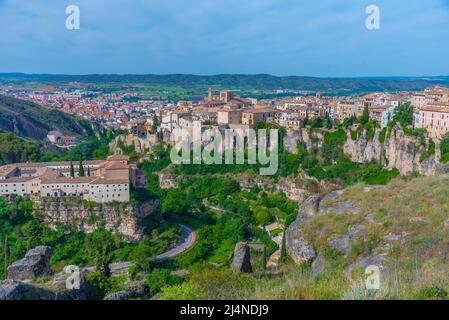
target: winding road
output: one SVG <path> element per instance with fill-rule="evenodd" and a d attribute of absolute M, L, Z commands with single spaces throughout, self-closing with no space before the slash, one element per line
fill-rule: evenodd
<path fill-rule="evenodd" d="M 182 237 L 180 242 L 177 245 L 177 246 L 161 254 L 154 258 L 148 259 L 150 261 L 160 261 L 169 259 L 179 255 L 194 246 L 197 238 L 197 235 L 195 231 L 189 227 L 185 225 L 180 225 Z M 117 274 L 125 270 L 130 268 L 133 264 L 132 262 L 116 262 L 118 263 L 113 263 L 109 265 L 110 270 L 112 274 Z"/>

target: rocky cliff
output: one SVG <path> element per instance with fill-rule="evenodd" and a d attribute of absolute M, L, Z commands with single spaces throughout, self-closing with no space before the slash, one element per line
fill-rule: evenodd
<path fill-rule="evenodd" d="M 128 240 L 134 242 L 142 240 L 144 236 L 145 227 L 144 220 L 159 209 L 159 201 L 157 200 L 137 204 L 127 203 L 116 203 L 102 204 L 86 202 L 79 199 L 67 198 L 43 198 L 37 205 L 37 209 L 43 220 L 53 226 L 61 223 L 71 230 L 77 231 L 90 232 L 99 227 L 103 227 L 106 229 L 122 235 Z"/>
<path fill-rule="evenodd" d="M 438 143 L 436 143 L 435 154 L 423 158 L 427 150 L 429 143 L 429 138 L 424 139 L 414 136 L 406 135 L 402 129 L 396 127 L 391 132 L 382 142 L 380 138 L 381 131 L 377 130 L 373 138 L 369 140 L 367 131 L 363 131 L 356 140 L 352 139 L 349 131 L 348 137 L 344 146 L 344 153 L 350 157 L 353 162 L 361 163 L 374 162 L 384 165 L 386 168 L 391 169 L 397 168 L 402 176 L 413 172 L 417 172 L 423 175 L 429 176 L 448 172 L 449 166 L 439 163 L 440 152 Z"/>

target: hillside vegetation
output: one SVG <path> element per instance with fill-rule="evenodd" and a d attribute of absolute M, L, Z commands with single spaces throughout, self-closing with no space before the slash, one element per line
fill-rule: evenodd
<path fill-rule="evenodd" d="M 299 76 L 275 76 L 267 74 L 247 75 L 232 74 L 210 75 L 206 76 L 186 74 L 152 75 L 154 74 L 140 75 L 38 75 L 14 74 L 0 74 L 0 78 L 18 83 L 34 82 L 49 83 L 74 82 L 102 84 L 141 84 L 149 86 L 156 86 L 190 88 L 214 86 L 232 88 L 252 88 L 260 90 L 289 89 L 330 92 L 335 93 L 352 93 L 382 91 L 405 91 L 421 90 L 432 85 L 447 84 L 448 79 L 444 77 L 434 78 L 340 78 L 322 78 Z"/>
<path fill-rule="evenodd" d="M 82 136 L 87 135 L 92 133 L 90 126 L 87 122 L 77 119 L 60 111 L 44 107 L 37 104 L 5 96 L 0 96 L 0 131 L 11 132 L 18 136 L 38 141 L 44 139 L 49 131 L 54 130 L 58 130 L 67 135 Z"/>
<path fill-rule="evenodd" d="M 208 269 L 193 270 L 189 280 L 183 284 L 164 288 L 161 295 L 162 299 L 448 299 L 449 285 L 449 176 L 445 176 L 408 179 L 404 178 L 397 178 L 384 187 L 370 187 L 360 184 L 347 189 L 338 197 L 324 202 L 328 213 L 322 213 L 308 220 L 304 227 L 305 238 L 320 252 L 321 267 L 288 263 L 281 267 L 282 273 L 260 275 L 240 275 L 226 270 Z M 381 288 L 378 292 L 366 290 L 364 284 L 364 270 L 362 261 L 382 265 Z M 348 202 L 358 210 L 352 213 L 331 209 Z M 349 245 L 342 245 L 346 240 Z"/>

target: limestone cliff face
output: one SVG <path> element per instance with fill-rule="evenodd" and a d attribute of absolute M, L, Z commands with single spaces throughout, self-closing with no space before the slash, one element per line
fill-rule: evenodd
<path fill-rule="evenodd" d="M 310 129 L 306 128 L 302 128 L 298 130 L 292 129 L 286 129 L 284 140 L 284 147 L 287 151 L 291 153 L 295 153 L 299 150 L 297 150 L 298 143 L 303 142 L 309 152 L 315 147 L 321 148 L 323 139 L 323 133 L 319 130 L 315 130 L 311 133 Z"/>
<path fill-rule="evenodd" d="M 361 163 L 374 162 L 384 165 L 388 169 L 396 168 L 400 171 L 401 175 L 406 175 L 412 172 L 419 172 L 420 174 L 428 176 L 448 172 L 448 166 L 438 162 L 438 158 L 440 153 L 438 143 L 436 146 L 436 154 L 429 157 L 424 161 L 421 162 L 421 155 L 426 153 L 426 145 L 428 145 L 428 140 L 424 145 L 418 137 L 410 136 L 406 135 L 400 128 L 394 128 L 388 138 L 382 143 L 379 138 L 380 132 L 378 129 L 373 139 L 368 139 L 366 130 L 363 132 L 358 139 L 354 141 L 350 136 L 349 131 L 347 140 L 344 146 L 344 153 L 349 156 L 353 162 Z"/>
<path fill-rule="evenodd" d="M 89 233 L 97 228 L 102 227 L 115 233 L 121 234 L 129 241 L 136 242 L 142 240 L 144 236 L 144 219 L 154 213 L 159 207 L 159 201 L 156 200 L 134 205 L 130 203 L 116 203 L 104 204 L 88 203 L 79 199 L 65 198 L 43 198 L 37 204 L 37 209 L 44 221 L 48 223 L 54 228 L 59 222 L 73 231 L 81 231 Z"/>

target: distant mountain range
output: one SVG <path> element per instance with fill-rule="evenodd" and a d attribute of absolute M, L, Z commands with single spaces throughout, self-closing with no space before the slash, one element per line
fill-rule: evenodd
<path fill-rule="evenodd" d="M 43 140 L 47 135 L 48 131 L 54 130 L 58 130 L 67 135 L 82 136 L 93 133 L 89 123 L 71 116 L 60 111 L 52 109 L 33 103 L 13 98 L 0 95 L 0 132 L 10 132 L 16 135 L 30 140 L 39 141 Z"/>
<path fill-rule="evenodd" d="M 75 82 L 104 84 L 105 83 L 128 84 L 139 84 L 153 86 L 175 86 L 185 88 L 212 86 L 217 86 L 225 88 L 241 88 L 265 90 L 287 89 L 313 91 L 319 91 L 337 94 L 348 94 L 378 91 L 417 91 L 433 85 L 444 85 L 449 86 L 449 76 L 429 77 L 372 77 L 350 78 L 323 78 L 299 76 L 276 76 L 265 74 L 250 75 L 226 74 L 208 76 L 184 74 L 156 75 L 118 75 L 114 74 L 70 75 L 32 74 L 10 73 L 0 73 L 0 79 L 19 82 L 40 82 L 50 84 Z"/>

